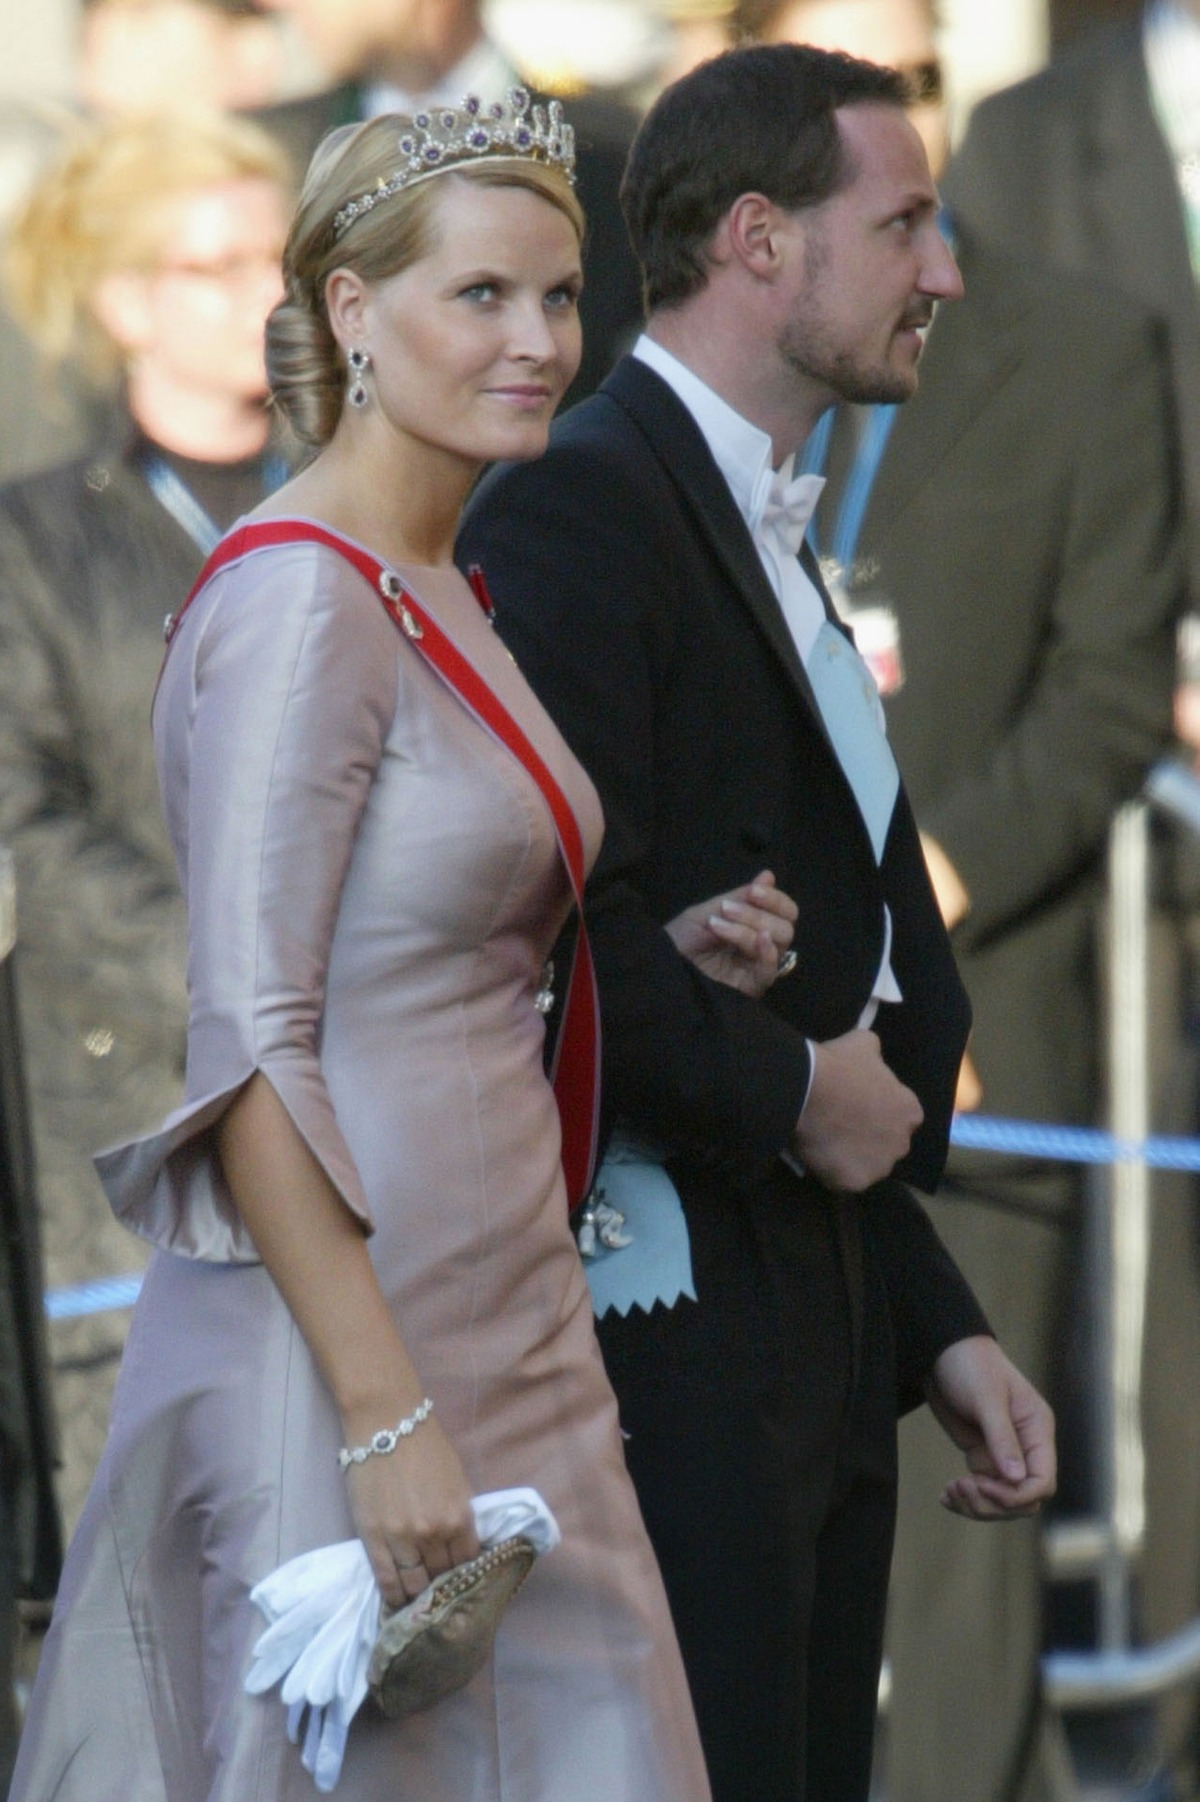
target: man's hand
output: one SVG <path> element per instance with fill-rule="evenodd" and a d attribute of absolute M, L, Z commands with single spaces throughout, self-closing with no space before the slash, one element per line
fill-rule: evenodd
<path fill-rule="evenodd" d="M 927 1398 L 934 1414 L 953 1442 L 965 1452 L 968 1473 L 948 1484 L 941 1498 L 943 1506 L 968 1518 L 984 1521 L 1006 1520 L 1035 1514 L 1056 1489 L 1055 1421 L 1050 1407 L 989 1336 L 974 1336 L 951 1345 L 938 1357 L 927 1385 Z"/>
<path fill-rule="evenodd" d="M 858 1029 L 815 1046 L 812 1084 L 795 1133 L 796 1154 L 808 1170 L 829 1187 L 858 1193 L 887 1176 L 909 1147 L 913 1133 L 923 1120 L 923 1111 L 915 1094 L 898 1080 L 882 1059 L 879 1040 L 873 1032 Z"/>

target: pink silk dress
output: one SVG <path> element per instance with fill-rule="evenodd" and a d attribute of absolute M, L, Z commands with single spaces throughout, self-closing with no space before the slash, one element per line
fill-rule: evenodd
<path fill-rule="evenodd" d="M 299 544 L 255 552 L 217 574 L 186 614 L 168 659 L 153 718 L 160 782 L 190 916 L 190 1021 L 186 1103 L 158 1132 L 97 1160 L 116 1213 L 156 1246 L 127 1344 L 106 1451 L 73 1543 L 25 1728 L 12 1802 L 310 1802 L 317 1792 L 288 1739 L 279 1694 L 249 1698 L 241 1685 L 262 1620 L 247 1598 L 254 1582 L 297 1553 L 351 1536 L 335 1409 L 296 1326 L 242 1227 L 213 1151 L 212 1125 L 254 1070 L 263 1071 L 368 1239 L 375 1268 L 405 1342 L 476 1492 L 531 1483 L 556 1512 L 564 1543 L 538 1564 L 502 1623 L 490 1663 L 469 1687 L 422 1716 L 388 1723 L 367 1704 L 353 1722 L 337 1795 L 356 1802 L 704 1802 L 709 1790 L 664 1593 L 624 1465 L 616 1411 L 594 1340 L 588 1293 L 567 1221 L 556 1107 L 543 1071 L 543 1020 L 533 1004 L 543 964 L 570 904 L 547 804 L 519 762 L 484 731 L 391 622 L 375 593 L 335 551 Z M 402 568 L 402 576 L 521 725 L 571 801 L 593 859 L 602 826 L 596 795 L 456 571 Z"/>

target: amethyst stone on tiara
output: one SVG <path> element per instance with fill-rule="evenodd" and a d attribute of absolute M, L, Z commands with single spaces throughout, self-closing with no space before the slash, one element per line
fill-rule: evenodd
<path fill-rule="evenodd" d="M 359 217 L 416 182 L 462 163 L 484 158 L 529 160 L 559 169 L 573 185 L 575 178 L 575 136 L 557 100 L 534 106 L 525 88 L 510 89 L 504 102 L 485 104 L 475 95 L 466 96 L 459 107 L 419 111 L 396 141 L 402 161 L 390 177 L 380 177 L 375 187 L 344 205 L 333 218 L 333 236 L 338 239 Z"/>

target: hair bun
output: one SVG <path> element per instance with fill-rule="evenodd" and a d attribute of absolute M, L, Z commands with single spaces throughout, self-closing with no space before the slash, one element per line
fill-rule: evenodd
<path fill-rule="evenodd" d="M 331 439 L 341 413 L 344 382 L 337 343 L 323 314 L 289 296 L 274 309 L 267 320 L 265 345 L 267 378 L 273 401 L 299 439 L 308 446 L 319 447 Z"/>

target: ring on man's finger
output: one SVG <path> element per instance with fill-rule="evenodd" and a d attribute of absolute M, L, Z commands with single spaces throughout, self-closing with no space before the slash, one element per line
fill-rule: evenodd
<path fill-rule="evenodd" d="M 776 972 L 776 979 L 789 975 L 796 967 L 798 960 L 798 954 L 794 948 L 789 948 L 779 959 Z"/>

